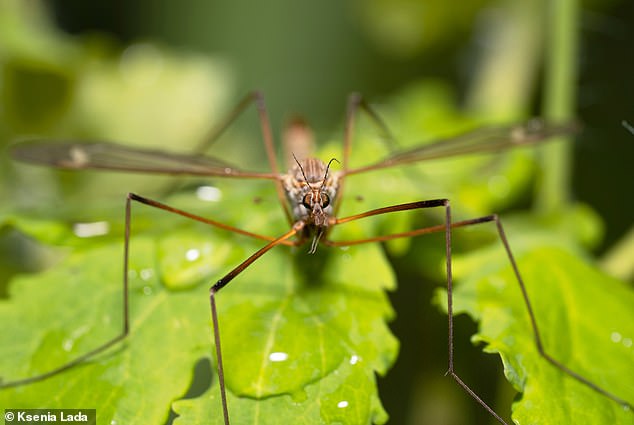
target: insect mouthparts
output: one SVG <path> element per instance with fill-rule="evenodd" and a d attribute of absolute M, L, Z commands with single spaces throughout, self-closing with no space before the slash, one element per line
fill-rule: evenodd
<path fill-rule="evenodd" d="M 324 233 L 324 228 L 319 226 L 312 240 L 310 248 L 308 252 L 310 254 L 314 254 L 316 251 L 319 244 L 319 242 L 321 238 Z"/>

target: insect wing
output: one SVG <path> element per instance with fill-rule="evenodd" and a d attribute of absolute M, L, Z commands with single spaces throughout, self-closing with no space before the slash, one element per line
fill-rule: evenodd
<path fill-rule="evenodd" d="M 178 175 L 195 175 L 229 177 L 275 179 L 276 174 L 244 171 L 222 160 L 212 157 L 200 155 L 193 155 L 135 148 L 108 142 L 63 142 L 29 141 L 14 145 L 11 149 L 11 154 L 13 158 L 23 162 L 65 169 L 98 169 L 133 172 L 154 173 Z"/>
<path fill-rule="evenodd" d="M 563 124 L 549 124 L 537 118 L 520 125 L 495 127 L 484 127 L 458 136 L 394 153 L 386 158 L 374 164 L 350 170 L 345 174 L 355 174 L 365 171 L 377 170 L 394 166 L 426 160 L 480 152 L 490 152 L 537 143 L 555 136 L 570 134 L 578 130 L 578 125 L 573 123 Z"/>

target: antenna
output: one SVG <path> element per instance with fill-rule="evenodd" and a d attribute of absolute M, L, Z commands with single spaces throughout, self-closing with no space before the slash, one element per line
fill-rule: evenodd
<path fill-rule="evenodd" d="M 340 163 L 336 158 L 331 158 L 327 165 L 323 180 L 319 190 L 319 192 L 320 194 L 325 184 L 327 179 L 330 166 L 333 161 Z"/>
<path fill-rule="evenodd" d="M 304 181 L 307 186 L 311 189 L 311 187 L 309 183 L 308 184 L 308 180 L 303 168 L 298 160 L 294 154 L 295 153 L 291 153 L 295 161 L 299 167 L 304 178 Z M 327 171 L 326 172 L 327 174 Z"/>

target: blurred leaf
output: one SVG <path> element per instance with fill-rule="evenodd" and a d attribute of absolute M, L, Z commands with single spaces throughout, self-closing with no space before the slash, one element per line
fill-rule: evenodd
<path fill-rule="evenodd" d="M 188 150 L 200 143 L 214 123 L 213 118 L 219 116 L 232 90 L 232 83 L 228 65 L 224 61 L 200 55 L 178 52 L 150 43 L 139 43 L 124 47 L 103 36 L 71 37 L 56 29 L 35 1 L 30 3 L 7 1 L 0 5 L 0 45 L 0 146 L 6 146 L 20 138 L 83 139 L 119 141 L 140 146 L 162 146 L 167 150 Z M 58 218 L 72 216 L 78 220 L 104 208 L 104 199 L 125 195 L 122 182 L 127 190 L 157 190 L 165 185 L 165 178 L 141 176 L 132 177 L 102 173 L 84 173 L 80 176 L 70 173 L 39 169 L 13 163 L 4 153 L 0 159 L 3 185 L 0 189 L 0 195 L 12 204 L 28 209 L 31 214 L 43 204 L 59 203 Z M 30 187 L 28 192 L 20 190 L 22 182 Z"/>
<path fill-rule="evenodd" d="M 53 119 L 58 128 L 22 127 L 17 130 L 22 134 L 45 133 L 45 138 L 82 139 L 120 141 L 140 146 L 162 146 L 165 150 L 184 151 L 189 150 L 201 141 L 213 123 L 213 117 L 221 115 L 220 110 L 228 93 L 227 75 L 221 63 L 202 57 L 178 55 L 149 44 L 137 44 L 129 47 L 108 60 L 93 61 L 88 53 L 81 57 L 78 69 L 64 69 L 72 80 L 72 101 L 55 111 Z M 27 199 L 19 191 L 16 198 L 23 204 L 30 205 L 46 199 L 49 203 L 55 200 L 55 194 L 64 193 L 64 202 L 72 205 L 77 218 L 82 210 L 86 210 L 98 200 L 95 209 L 102 210 L 104 199 L 125 195 L 120 183 L 124 182 L 127 190 L 155 191 L 164 186 L 167 180 L 163 177 L 125 176 L 107 173 L 83 173 L 80 178 L 75 174 L 35 169 L 21 164 L 17 170 L 17 176 L 30 182 L 31 190 Z M 13 84 L 16 100 L 41 104 L 39 98 Z M 19 64 L 12 67 L 16 80 L 29 77 Z M 6 109 L 9 114 L 20 109 L 20 102 L 10 100 Z M 45 78 L 34 74 L 30 78 L 39 80 L 38 84 L 48 86 Z"/>
<path fill-rule="evenodd" d="M 52 244 L 61 244 L 68 243 L 76 238 L 71 231 L 70 226 L 55 220 L 39 220 L 8 213 L 1 217 L 0 222 L 2 226 L 11 227 L 19 230 L 23 233 L 32 237 L 42 242 Z"/>
<path fill-rule="evenodd" d="M 545 349 L 552 356 L 591 381 L 631 403 L 634 401 L 634 387 L 630 378 L 632 369 L 632 337 L 634 333 L 634 293 L 624 284 L 605 275 L 571 251 L 570 245 L 551 245 L 552 239 L 542 237 L 541 243 L 525 242 L 521 236 L 511 241 L 521 273 L 527 287 Z M 490 249 L 466 256 L 467 264 L 459 257 L 456 266 L 463 277 L 455 287 L 454 306 L 456 313 L 466 312 L 479 323 L 479 331 L 472 340 L 485 342 L 485 352 L 499 353 L 504 364 L 506 377 L 521 394 L 513 407 L 513 419 L 520 424 L 555 424 L 562 423 L 589 424 L 608 423 L 621 424 L 632 423 L 634 413 L 577 381 L 556 368 L 538 354 L 525 305 L 507 260 L 503 254 L 494 257 Z M 440 290 L 435 300 L 446 309 L 446 293 Z M 458 357 L 458 374 L 465 360 Z M 496 245 L 498 254 L 502 248 Z"/>
<path fill-rule="evenodd" d="M 2 96 L 6 125 L 11 126 L 21 132 L 32 132 L 47 130 L 57 124 L 71 101 L 74 86 L 73 77 L 59 65 L 47 63 L 41 61 L 12 58 L 5 63 L 2 82 L 5 89 Z"/>
<path fill-rule="evenodd" d="M 439 45 L 443 41 L 464 35 L 473 24 L 474 18 L 487 2 L 483 0 L 471 0 L 462 2 L 459 9 L 447 7 L 445 2 L 435 0 L 423 2 L 412 0 L 389 1 L 383 0 L 373 0 L 369 2 L 356 2 L 356 10 L 369 35 L 385 53 L 401 58 L 411 57 L 419 54 L 426 48 Z"/>

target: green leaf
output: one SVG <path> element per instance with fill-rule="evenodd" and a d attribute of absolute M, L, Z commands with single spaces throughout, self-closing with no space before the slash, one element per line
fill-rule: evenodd
<path fill-rule="evenodd" d="M 305 249 L 275 248 L 217 294 L 226 377 L 231 413 L 256 422 L 259 415 L 269 421 L 287 411 L 286 422 L 305 416 L 305 423 L 384 423 L 387 419 L 377 395 L 375 373 L 385 373 L 395 359 L 398 345 L 385 323 L 393 314 L 384 291 L 395 287 L 392 273 L 378 245 L 366 245 L 347 249 L 321 248 L 315 256 L 306 255 Z M 49 408 L 75 406 L 97 408 L 100 423 L 162 422 L 166 419 L 172 404 L 186 393 L 196 361 L 213 354 L 208 293 L 210 285 L 264 243 L 170 217 L 175 222 L 165 231 L 148 231 L 134 237 L 131 244 L 130 283 L 131 334 L 125 341 L 77 367 L 38 383 L 0 390 L 0 405 Z M 44 273 L 15 279 L 10 288 L 10 300 L 0 303 L 0 320 L 7 325 L 0 338 L 0 371 L 5 382 L 52 370 L 115 336 L 121 329 L 122 284 L 122 242 L 109 238 L 71 250 L 62 260 Z M 185 423 L 215 423 L 222 420 L 220 406 L 212 402 L 219 396 L 216 375 L 206 395 L 177 405 Z M 209 410 L 205 421 L 185 419 L 201 409 Z M 253 204 L 253 213 L 268 206 Z"/>
<path fill-rule="evenodd" d="M 0 391 L 2 406 L 27 406 L 45 408 L 77 406 L 98 408 L 100 421 L 118 420 L 122 423 L 133 423 L 141 418 L 150 423 L 157 423 L 165 419 L 165 406 L 187 389 L 191 371 L 190 363 L 205 355 L 205 345 L 200 335 L 208 332 L 201 320 L 205 313 L 205 302 L 193 302 L 191 294 L 165 292 L 153 271 L 152 242 L 146 239 L 134 244 L 135 249 L 131 267 L 136 277 L 131 280 L 131 335 L 127 340 L 83 365 L 38 383 Z M 11 300 L 0 304 L 0 315 L 5 326 L 2 336 L 2 379 L 7 381 L 48 371 L 112 338 L 121 330 L 121 244 L 113 244 L 72 252 L 62 261 L 44 273 L 15 280 L 11 288 Z"/>
<path fill-rule="evenodd" d="M 268 253 L 217 295 L 230 413 L 236 424 L 277 420 L 308 423 L 383 423 L 388 419 L 377 396 L 375 373 L 384 374 L 395 360 L 398 345 L 385 323 L 394 315 L 384 292 L 395 287 L 393 275 L 377 243 L 338 249 L 321 247 L 315 256 L 305 255 L 306 248 L 278 247 Z M 105 422 L 127 423 L 142 416 L 147 423 L 165 420 L 172 404 L 182 423 L 222 423 L 217 376 L 212 377 L 212 386 L 201 396 L 177 402 L 187 391 L 196 362 L 212 355 L 208 286 L 262 246 L 261 242 L 197 224 L 188 224 L 175 216 L 134 204 L 133 238 L 131 248 L 131 333 L 125 342 L 85 364 L 42 382 L 0 392 L 1 404 L 40 407 L 95 406 Z M 120 221 L 109 219 L 110 234 L 73 244 L 69 229 L 47 236 L 48 229 L 57 229 L 54 222 L 21 221 L 19 216 L 11 216 L 11 223 L 41 239 L 74 246 L 65 259 L 43 274 L 14 281 L 10 300 L 0 304 L 0 318 L 17 326 L 2 336 L 0 370 L 5 381 L 44 372 L 90 350 L 118 333 L 120 324 L 122 243 Z M 489 176 L 519 168 L 512 162 L 473 157 L 461 160 L 454 159 L 435 167 L 421 166 L 382 171 L 380 175 L 357 175 L 345 182 L 347 192 L 340 217 L 392 204 L 444 196 L 468 199 L 477 188 L 488 185 Z M 187 193 L 170 197 L 169 204 L 255 232 L 276 236 L 287 229 L 271 183 L 219 180 L 213 181 L 224 200 L 204 203 Z M 380 216 L 343 225 L 333 231 L 333 239 L 344 240 L 408 230 L 420 219 L 420 212 Z M 376 139 L 376 128 L 365 129 L 355 143 L 355 160 L 363 163 L 388 151 Z M 496 199 L 487 189 L 477 205 L 465 208 L 469 212 L 486 210 Z M 324 145 L 320 158 L 341 157 L 341 142 Z M 464 171 L 439 188 L 431 189 L 450 167 Z M 486 167 L 488 173 L 479 173 L 465 191 L 461 191 L 473 170 Z M 514 187 L 526 180 L 527 169 L 520 167 L 520 178 L 509 180 Z M 427 98 L 430 87 L 419 88 L 412 98 Z M 445 105 L 446 125 L 456 120 Z M 53 404 L 45 394 L 60 394 Z"/>
<path fill-rule="evenodd" d="M 305 386 L 305 396 L 293 398 L 289 395 L 272 396 L 255 404 L 251 399 L 235 397 L 231 392 L 228 399 L 231 419 L 235 423 L 296 423 L 301 424 L 324 423 L 350 423 L 354 424 L 375 423 L 385 423 L 387 416 L 374 392 L 375 378 L 357 357 L 342 362 L 334 371 L 316 383 Z M 203 397 L 179 401 L 174 404 L 174 411 L 180 415 L 175 424 L 206 423 L 212 418 L 211 424 L 223 424 L 222 419 L 217 416 L 220 405 L 218 389 L 215 385 Z"/>
<path fill-rule="evenodd" d="M 634 325 L 634 293 L 625 284 L 607 276 L 562 244 L 551 245 L 544 237 L 538 246 L 533 241 L 526 244 L 519 237 L 514 250 L 533 307 L 544 347 L 547 353 L 584 377 L 630 403 L 634 402 L 634 386 L 631 379 L 632 372 Z M 468 269 L 458 258 L 457 265 L 464 277 L 455 287 L 455 313 L 466 312 L 479 322 L 479 333 L 472 338 L 476 342 L 485 342 L 484 350 L 491 353 L 499 353 L 504 364 L 506 377 L 520 394 L 513 407 L 513 419 L 519 424 L 596 424 L 600 423 L 629 424 L 634 420 L 634 412 L 580 383 L 546 361 L 537 351 L 526 308 L 508 262 L 503 255 L 493 256 L 489 249 L 467 257 Z M 437 300 L 444 307 L 446 294 L 439 292 Z"/>

